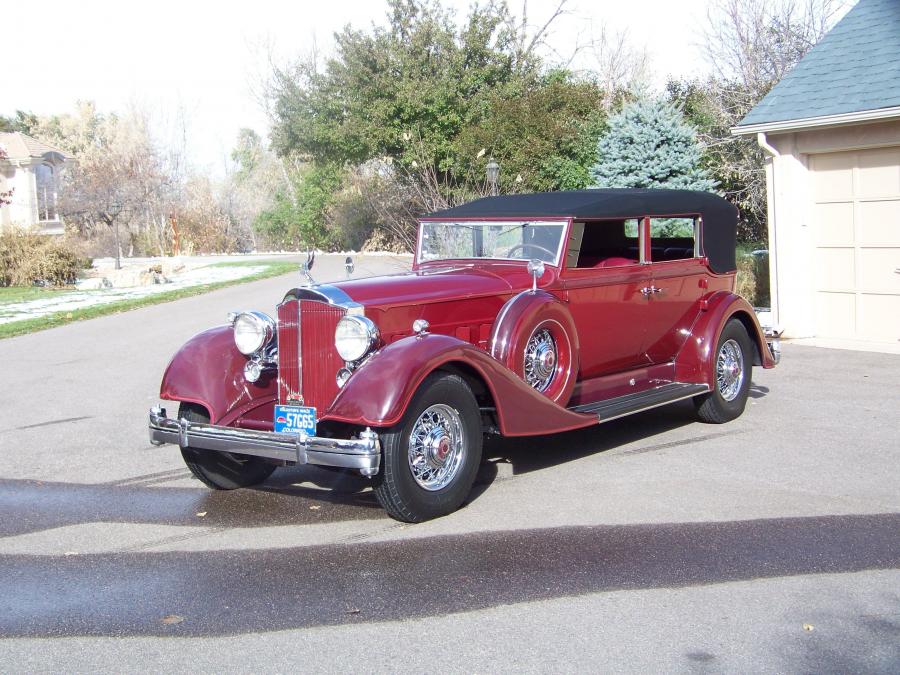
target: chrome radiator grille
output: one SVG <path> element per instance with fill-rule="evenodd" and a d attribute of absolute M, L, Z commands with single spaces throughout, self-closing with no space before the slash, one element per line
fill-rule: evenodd
<path fill-rule="evenodd" d="M 326 303 L 312 300 L 289 300 L 278 306 L 278 390 L 280 403 L 295 403 L 316 407 L 320 414 L 329 408 L 338 391 L 335 377 L 338 371 L 344 364 L 334 346 L 334 331 L 345 310 Z"/>

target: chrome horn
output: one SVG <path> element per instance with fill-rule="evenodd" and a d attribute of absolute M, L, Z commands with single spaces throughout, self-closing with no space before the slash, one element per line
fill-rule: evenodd
<path fill-rule="evenodd" d="M 345 260 L 345 268 L 348 280 L 351 277 L 355 269 L 353 260 L 351 256 L 347 256 Z"/>

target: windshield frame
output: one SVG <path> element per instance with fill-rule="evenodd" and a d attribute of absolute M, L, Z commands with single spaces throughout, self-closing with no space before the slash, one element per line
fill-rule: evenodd
<path fill-rule="evenodd" d="M 505 216 L 503 217 L 478 217 L 450 218 L 432 217 L 420 218 L 418 222 L 416 246 L 414 260 L 415 267 L 426 264 L 437 263 L 445 263 L 449 261 L 473 263 L 506 262 L 525 263 L 529 262 L 529 258 L 470 257 L 454 258 L 443 258 L 426 260 L 422 260 L 422 250 L 424 225 L 431 223 L 472 223 L 499 224 L 515 222 L 557 224 L 562 225 L 563 229 L 557 249 L 555 258 L 553 262 L 544 261 L 546 265 L 559 268 L 563 259 L 568 242 L 568 235 L 573 218 L 560 216 Z"/>

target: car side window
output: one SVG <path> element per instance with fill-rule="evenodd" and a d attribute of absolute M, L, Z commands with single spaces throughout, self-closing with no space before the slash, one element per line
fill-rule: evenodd
<path fill-rule="evenodd" d="M 583 269 L 615 267 L 639 264 L 640 257 L 638 223 L 637 219 L 617 219 L 580 222 L 573 223 L 569 246 L 569 254 L 567 258 L 567 266 Z"/>
<path fill-rule="evenodd" d="M 698 239 L 699 221 L 698 217 L 651 217 L 650 222 L 651 262 L 658 262 L 687 259 L 698 257 L 699 251 L 697 244 Z"/>

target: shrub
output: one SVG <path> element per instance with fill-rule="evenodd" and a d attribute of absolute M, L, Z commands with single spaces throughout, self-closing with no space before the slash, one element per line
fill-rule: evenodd
<path fill-rule="evenodd" d="M 64 242 L 55 237 L 13 231 L 0 234 L 0 286 L 30 286 L 36 284 L 44 284 L 58 286 L 74 283 L 82 269 L 90 267 L 91 261 L 66 246 Z"/>
<path fill-rule="evenodd" d="M 747 299 L 749 303 L 755 307 L 766 307 L 770 306 L 769 269 L 768 252 L 760 252 L 752 254 L 739 254 L 737 258 L 736 293 Z"/>

